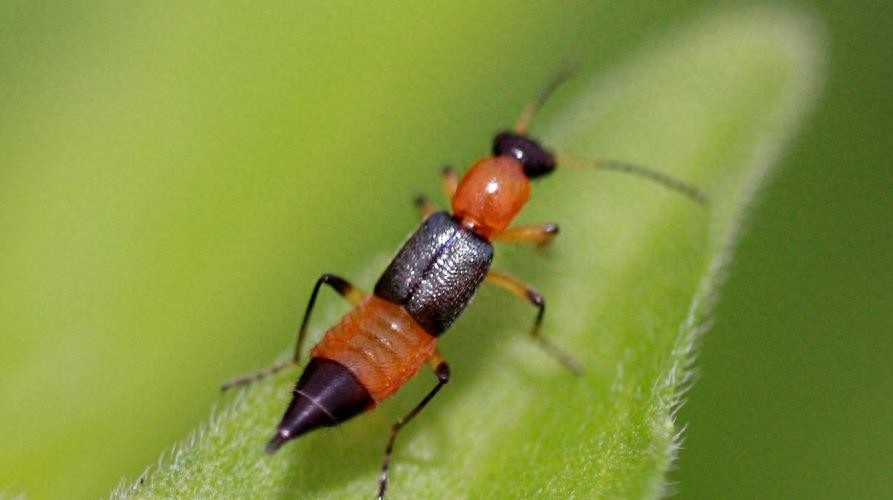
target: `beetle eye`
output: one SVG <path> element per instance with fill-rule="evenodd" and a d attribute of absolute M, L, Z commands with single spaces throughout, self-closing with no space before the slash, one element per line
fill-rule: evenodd
<path fill-rule="evenodd" d="M 555 168 L 555 160 L 551 153 L 547 151 L 536 142 L 528 137 L 510 132 L 500 132 L 493 140 L 493 156 L 509 156 L 518 160 L 523 164 L 525 174 L 530 178 L 536 178 L 552 172 Z"/>

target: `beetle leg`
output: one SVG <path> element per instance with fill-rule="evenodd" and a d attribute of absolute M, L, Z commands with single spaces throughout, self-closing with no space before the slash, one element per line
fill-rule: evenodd
<path fill-rule="evenodd" d="M 225 391 L 233 387 L 246 385 L 275 374 L 285 368 L 293 364 L 299 364 L 310 316 L 315 304 L 319 290 L 323 284 L 329 285 L 340 295 L 355 305 L 361 301 L 367 294 L 353 285 L 345 279 L 333 274 L 326 273 L 319 278 L 314 287 L 298 331 L 294 353 L 291 359 L 278 362 L 264 369 L 232 379 L 224 384 L 221 389 Z"/>
<path fill-rule="evenodd" d="M 442 180 L 444 192 L 446 195 L 447 199 L 452 199 L 457 189 L 459 180 L 451 165 L 445 165 L 442 170 Z"/>
<path fill-rule="evenodd" d="M 493 236 L 493 241 L 513 243 L 532 243 L 541 246 L 551 242 L 559 232 L 558 224 L 550 223 L 545 224 L 514 227 L 507 228 Z"/>
<path fill-rule="evenodd" d="M 442 169 L 442 178 L 443 188 L 448 200 L 451 200 L 458 186 L 458 179 L 451 166 L 447 165 Z M 432 202 L 427 196 L 422 194 L 416 197 L 415 201 L 415 205 L 423 220 L 434 213 L 440 210 L 438 206 Z"/>
<path fill-rule="evenodd" d="M 539 334 L 545 310 L 545 299 L 537 291 L 511 276 L 491 269 L 486 277 L 485 282 L 495 285 L 530 303 L 538 308 L 538 312 L 532 328 L 530 334 L 540 345 L 545 351 L 568 369 L 575 374 L 582 374 L 582 367 L 576 359 L 555 344 Z"/>
<path fill-rule="evenodd" d="M 431 215 L 439 211 L 439 208 L 425 195 L 418 195 L 414 202 L 416 209 L 417 209 L 422 220 L 427 219 Z"/>
<path fill-rule="evenodd" d="M 435 350 L 434 354 L 429 358 L 428 362 L 438 379 L 437 385 L 406 415 L 398 420 L 391 426 L 390 433 L 390 437 L 385 451 L 385 455 L 381 470 L 379 481 L 378 499 L 383 500 L 388 484 L 389 468 L 396 438 L 399 431 L 407 424 L 429 403 L 445 384 L 449 382 L 450 378 L 450 370 L 448 365 L 439 350 Z"/>

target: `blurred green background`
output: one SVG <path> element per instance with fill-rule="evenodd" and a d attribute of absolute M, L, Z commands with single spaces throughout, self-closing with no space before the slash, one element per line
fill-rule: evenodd
<path fill-rule="evenodd" d="M 485 152 L 492 132 L 510 122 L 533 91 L 567 60 L 580 60 L 588 77 L 615 66 L 647 42 L 722 8 L 710 2 L 478 3 L 460 8 L 382 2 L 373 7 L 338 2 L 272 5 L 203 2 L 198 4 L 6 2 L 0 4 L 0 428 L 0 494 L 26 493 L 33 498 L 104 496 L 120 478 L 133 479 L 200 422 L 219 399 L 216 387 L 231 375 L 261 365 L 287 348 L 311 283 L 323 270 L 351 276 L 370 259 L 389 253 L 417 221 L 408 201 L 419 191 L 437 192 L 440 163 L 463 165 Z M 893 490 L 893 238 L 893 9 L 876 1 L 783 4 L 824 24 L 828 58 L 824 91 L 755 207 L 719 304 L 716 326 L 703 338 L 697 380 L 678 419 L 689 427 L 672 481 L 679 496 L 688 498 L 885 497 Z"/>

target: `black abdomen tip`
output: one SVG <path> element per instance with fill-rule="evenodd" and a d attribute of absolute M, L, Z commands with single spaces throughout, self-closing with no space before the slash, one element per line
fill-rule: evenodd
<path fill-rule="evenodd" d="M 296 385 L 293 398 L 285 412 L 275 434 L 266 445 L 266 452 L 274 453 L 286 442 L 319 427 L 332 426 L 361 413 L 373 403 L 369 393 L 349 370 L 339 363 L 323 358 L 312 358 Z"/>
<path fill-rule="evenodd" d="M 279 430 L 267 444 L 265 450 L 267 453 L 272 454 L 276 452 L 284 443 L 290 439 L 291 435 L 287 432 Z"/>

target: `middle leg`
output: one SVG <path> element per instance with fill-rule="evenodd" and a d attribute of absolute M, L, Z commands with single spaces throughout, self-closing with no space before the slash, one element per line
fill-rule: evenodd
<path fill-rule="evenodd" d="M 579 375 L 584 370 L 576 359 L 548 339 L 540 335 L 540 327 L 545 313 L 545 299 L 537 291 L 512 276 L 492 270 L 485 277 L 485 282 L 495 285 L 530 303 L 538 308 L 538 312 L 532 328 L 530 334 L 540 345 L 545 351 L 573 373 Z"/>

